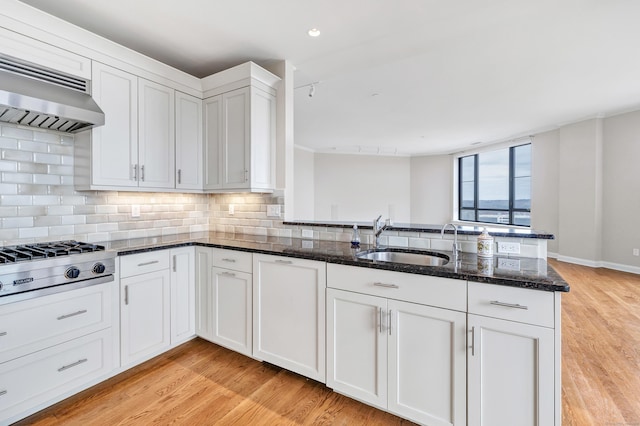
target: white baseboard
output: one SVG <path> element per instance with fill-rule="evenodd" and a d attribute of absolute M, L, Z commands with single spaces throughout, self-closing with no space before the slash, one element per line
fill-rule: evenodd
<path fill-rule="evenodd" d="M 576 264 L 589 267 L 596 268 L 606 268 L 619 271 L 632 273 L 636 274 L 640 274 L 640 267 L 635 266 L 603 261 L 595 261 L 584 259 L 560 255 L 556 253 L 548 253 L 548 257 L 557 259 L 559 261 Z"/>
<path fill-rule="evenodd" d="M 558 253 L 552 252 L 548 252 L 547 255 L 548 258 L 558 259 Z"/>
<path fill-rule="evenodd" d="M 602 262 L 602 267 L 615 270 L 637 274 L 640 274 L 640 267 L 628 265 L 614 263 L 612 262 Z"/>

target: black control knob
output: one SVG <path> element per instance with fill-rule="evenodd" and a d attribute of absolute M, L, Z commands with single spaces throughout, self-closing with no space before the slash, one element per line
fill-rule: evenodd
<path fill-rule="evenodd" d="M 92 272 L 95 274 L 101 274 L 105 272 L 106 268 L 104 264 L 100 263 L 97 263 L 93 265 Z"/>
<path fill-rule="evenodd" d="M 80 270 L 76 267 L 69 267 L 65 272 L 65 277 L 69 279 L 73 279 L 78 278 L 80 274 Z"/>

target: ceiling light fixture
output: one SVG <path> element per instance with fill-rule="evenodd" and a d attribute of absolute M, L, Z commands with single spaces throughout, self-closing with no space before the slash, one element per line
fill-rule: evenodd
<path fill-rule="evenodd" d="M 310 86 L 310 88 L 309 95 L 308 95 L 310 98 L 314 96 L 315 92 L 315 85 L 312 83 Z"/>
<path fill-rule="evenodd" d="M 316 28 L 313 28 L 308 31 L 308 35 L 312 37 L 318 37 L 320 35 L 320 31 Z"/>

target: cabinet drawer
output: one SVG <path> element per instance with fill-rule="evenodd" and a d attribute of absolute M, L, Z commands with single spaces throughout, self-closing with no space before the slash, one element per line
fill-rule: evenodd
<path fill-rule="evenodd" d="M 381 270 L 370 268 L 358 267 L 333 264 L 327 264 L 327 283 L 329 287 L 416 303 L 466 312 L 467 282 L 462 280 Z"/>
<path fill-rule="evenodd" d="M 9 418 L 75 389 L 109 373 L 113 369 L 112 348 L 112 334 L 111 329 L 106 329 L 14 360 L 0 365 L 0 425 Z"/>
<path fill-rule="evenodd" d="M 120 274 L 121 278 L 138 275 L 170 268 L 170 250 L 159 250 L 150 252 L 143 253 L 125 256 L 120 257 Z"/>
<path fill-rule="evenodd" d="M 234 270 L 248 273 L 252 273 L 252 253 L 226 249 L 214 248 L 213 251 L 213 266 L 216 267 Z"/>
<path fill-rule="evenodd" d="M 473 282 L 469 282 L 468 295 L 468 313 L 515 321 L 554 328 L 554 293 L 550 292 L 512 287 Z"/>
<path fill-rule="evenodd" d="M 106 328 L 111 326 L 111 301 L 114 282 L 97 285 L 0 306 L 0 363 L 55 345 L 62 342 Z"/>

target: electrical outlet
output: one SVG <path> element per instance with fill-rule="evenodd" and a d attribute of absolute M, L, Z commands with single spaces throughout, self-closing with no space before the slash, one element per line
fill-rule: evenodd
<path fill-rule="evenodd" d="M 312 249 L 313 247 L 313 241 L 309 240 L 302 240 L 302 248 L 308 249 Z"/>
<path fill-rule="evenodd" d="M 228 214 L 230 215 L 234 215 L 235 213 L 235 206 L 233 204 L 229 204 L 228 209 Z"/>
<path fill-rule="evenodd" d="M 498 241 L 497 246 L 498 253 L 513 254 L 520 254 L 520 243 L 512 242 Z"/>
<path fill-rule="evenodd" d="M 497 268 L 501 269 L 510 270 L 514 270 L 519 271 L 520 269 L 520 261 L 519 259 L 507 258 L 498 258 L 497 267 Z"/>
<path fill-rule="evenodd" d="M 640 249 L 636 248 L 634 248 L 633 251 L 633 255 L 636 256 L 640 256 Z"/>
<path fill-rule="evenodd" d="M 131 217 L 135 218 L 140 217 L 141 214 L 140 209 L 140 205 L 135 204 L 131 206 Z"/>
<path fill-rule="evenodd" d="M 267 208 L 267 217 L 280 217 L 281 213 L 281 206 L 279 205 L 268 205 Z"/>
<path fill-rule="evenodd" d="M 302 238 L 313 238 L 313 230 L 302 230 L 301 233 Z"/>

